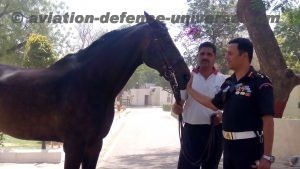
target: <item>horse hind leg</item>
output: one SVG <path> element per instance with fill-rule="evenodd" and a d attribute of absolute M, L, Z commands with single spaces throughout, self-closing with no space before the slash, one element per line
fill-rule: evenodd
<path fill-rule="evenodd" d="M 103 140 L 100 141 L 98 140 L 91 143 L 87 143 L 85 147 L 84 152 L 82 164 L 82 169 L 95 169 L 96 167 L 100 152 L 102 148 Z"/>
<path fill-rule="evenodd" d="M 65 153 L 65 158 L 64 169 L 79 169 L 83 158 L 83 149 L 84 145 L 82 144 L 71 142 L 64 142 L 63 146 Z"/>

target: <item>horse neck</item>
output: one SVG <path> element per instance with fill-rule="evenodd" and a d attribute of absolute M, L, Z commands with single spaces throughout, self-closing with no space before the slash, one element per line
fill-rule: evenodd
<path fill-rule="evenodd" d="M 144 51 L 145 47 L 140 47 L 145 43 L 144 38 L 149 38 L 149 34 L 145 33 L 145 29 L 144 31 L 136 31 L 132 33 L 131 37 L 121 40 L 116 41 L 112 44 L 108 45 L 101 51 L 93 51 L 92 54 L 99 54 L 92 59 L 84 65 L 82 67 L 79 71 L 82 76 L 82 79 L 87 83 L 98 89 L 103 94 L 111 95 L 114 99 L 125 85 L 138 66 L 142 63 L 142 55 Z M 137 36 L 139 38 L 133 38 Z"/>

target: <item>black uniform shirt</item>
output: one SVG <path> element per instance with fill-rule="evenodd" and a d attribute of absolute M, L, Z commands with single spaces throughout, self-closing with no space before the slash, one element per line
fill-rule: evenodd
<path fill-rule="evenodd" d="M 268 77 L 255 71 L 252 66 L 246 75 L 238 81 L 237 81 L 234 73 L 231 77 L 226 79 L 221 88 L 220 92 L 216 94 L 214 98 L 212 99 L 212 103 L 218 108 L 223 110 L 223 130 L 232 132 L 253 131 L 262 130 L 263 127 L 262 116 L 266 115 L 270 115 L 274 116 L 274 102 L 273 89 L 272 84 Z"/>

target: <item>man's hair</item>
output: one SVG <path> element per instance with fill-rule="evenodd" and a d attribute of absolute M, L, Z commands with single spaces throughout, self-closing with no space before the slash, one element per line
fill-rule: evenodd
<path fill-rule="evenodd" d="M 201 43 L 198 49 L 199 50 L 204 47 L 212 48 L 213 49 L 213 53 L 216 54 L 216 47 L 213 43 L 209 42 L 203 42 L 205 43 Z"/>
<path fill-rule="evenodd" d="M 249 39 L 245 38 L 237 38 L 230 40 L 228 44 L 237 44 L 237 49 L 238 47 L 239 53 L 240 55 L 245 52 L 248 53 L 248 58 L 250 63 L 251 63 L 253 56 L 253 45 L 251 41 Z"/>

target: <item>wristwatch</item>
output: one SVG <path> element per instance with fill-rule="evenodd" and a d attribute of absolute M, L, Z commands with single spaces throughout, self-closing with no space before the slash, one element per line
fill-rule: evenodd
<path fill-rule="evenodd" d="M 261 157 L 271 162 L 272 163 L 276 162 L 275 161 L 275 157 L 273 156 L 264 155 Z"/>

